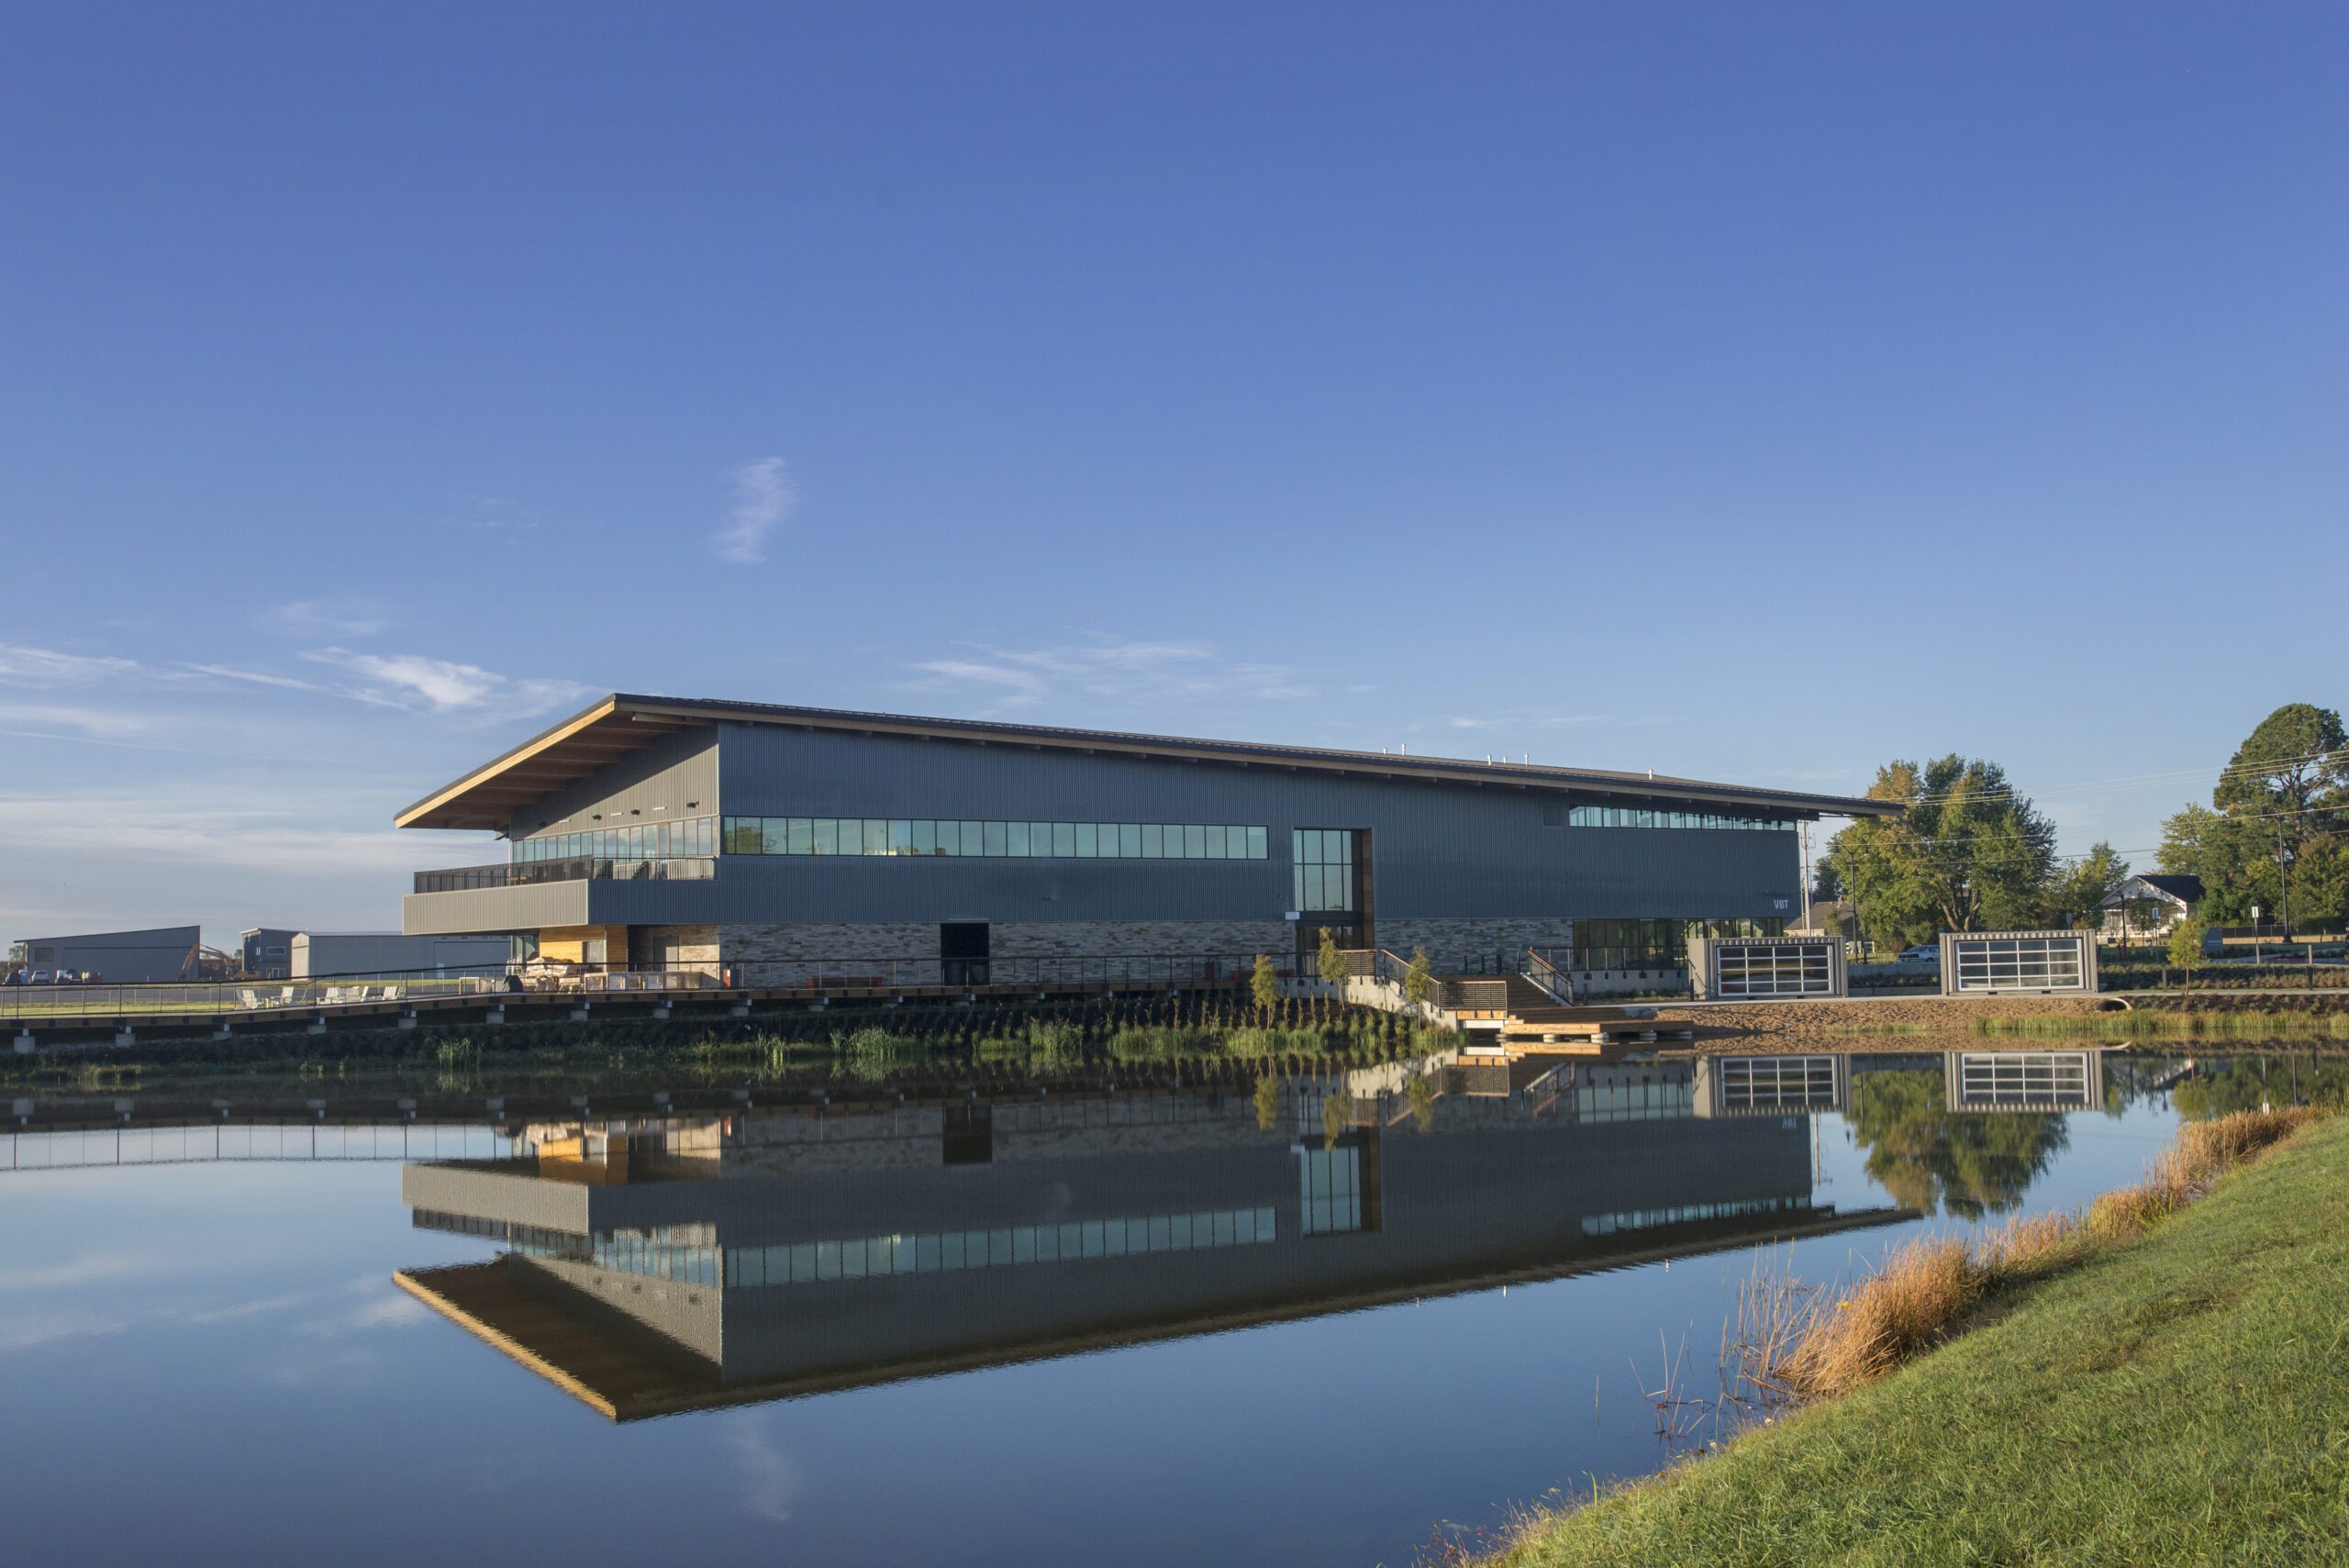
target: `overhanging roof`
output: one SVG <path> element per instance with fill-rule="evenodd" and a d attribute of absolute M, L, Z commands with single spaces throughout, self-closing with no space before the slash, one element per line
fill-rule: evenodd
<path fill-rule="evenodd" d="M 614 694 L 412 805 L 395 817 L 398 828 L 502 828 L 515 810 L 680 730 L 728 723 L 756 724 L 992 745 L 1547 791 L 1627 802 L 1652 800 L 1800 816 L 1888 816 L 1903 809 L 1895 803 L 1722 784 L 1647 773 L 1291 746 L 739 702 Z"/>

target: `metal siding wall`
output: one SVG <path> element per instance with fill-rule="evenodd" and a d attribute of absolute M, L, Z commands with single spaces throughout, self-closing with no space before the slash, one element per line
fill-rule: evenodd
<path fill-rule="evenodd" d="M 534 807 L 518 808 L 511 827 L 517 838 L 535 834 L 543 821 L 547 831 L 582 832 L 718 814 L 718 760 L 715 730 L 702 729 L 668 736 L 641 751 L 606 765 L 589 778 L 544 798 Z M 477 864 L 505 858 L 505 843 L 487 846 Z"/>
<path fill-rule="evenodd" d="M 1797 834 L 1733 830 L 1542 828 L 1540 807 L 1561 797 L 1541 791 L 1460 786 L 897 738 L 728 724 L 719 736 L 719 791 L 727 814 L 1260 824 L 1269 827 L 1272 856 L 1265 862 L 728 856 L 718 882 L 695 890 L 693 920 L 928 921 L 952 919 L 1268 918 L 1289 906 L 1288 830 L 1298 825 L 1371 829 L 1377 917 L 1758 917 L 1789 913 L 1800 882 Z"/>

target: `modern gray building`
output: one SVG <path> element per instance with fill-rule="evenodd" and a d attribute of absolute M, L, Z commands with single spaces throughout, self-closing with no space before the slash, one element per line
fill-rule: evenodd
<path fill-rule="evenodd" d="M 411 936 L 397 932 L 304 932 L 291 937 L 289 979 L 320 979 L 345 976 L 437 973 L 474 973 L 502 970 L 513 954 L 512 940 L 504 936 L 467 937 Z"/>
<path fill-rule="evenodd" d="M 256 928 L 240 932 L 241 962 L 245 975 L 266 979 L 284 979 L 291 976 L 291 945 L 297 932 L 289 929 Z"/>
<path fill-rule="evenodd" d="M 1086 956 L 1231 958 L 1309 951 L 1325 928 L 1346 948 L 1426 949 L 1438 968 L 1517 966 L 1529 947 L 1553 951 L 1579 970 L 1676 966 L 1687 934 L 1774 934 L 1799 906 L 1798 821 L 1897 810 L 1878 802 L 1629 773 L 615 694 L 400 811 L 398 827 L 489 832 L 501 840 L 495 862 L 418 874 L 402 910 L 407 934 L 515 933 L 549 958 L 609 965 L 724 967 L 750 985 L 930 964 L 935 983 L 984 978 L 990 960 Z"/>
<path fill-rule="evenodd" d="M 25 969 L 32 973 L 66 973 L 116 984 L 172 982 L 195 978 L 201 939 L 200 927 L 193 926 L 25 939 L 15 945 L 23 951 Z"/>

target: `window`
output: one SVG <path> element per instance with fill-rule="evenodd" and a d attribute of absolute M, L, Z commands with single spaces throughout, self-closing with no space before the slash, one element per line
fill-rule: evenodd
<path fill-rule="evenodd" d="M 1292 833 L 1294 907 L 1302 912 L 1351 912 L 1356 907 L 1355 890 L 1354 835 L 1351 830 L 1298 828 Z"/>
<path fill-rule="evenodd" d="M 1792 831 L 1798 824 L 1792 819 L 1621 806 L 1576 805 L 1565 808 L 1564 823 L 1571 828 L 1601 827 L 1659 828 Z M 1546 805 L 1542 809 L 1542 826 L 1557 826 L 1552 816 L 1557 808 Z"/>
<path fill-rule="evenodd" d="M 1268 860 L 1269 829 L 1264 826 L 755 817 L 728 817 L 721 825 L 715 817 L 639 829 L 637 840 L 615 834 L 615 842 L 640 842 L 645 854 L 673 853 L 676 845 L 692 845 L 691 853 L 744 855 L 970 856 L 992 858 Z M 1309 830 L 1316 855 L 1337 854 L 1341 867 L 1352 865 L 1352 835 L 1348 830 Z M 575 835 L 545 841 L 566 845 Z M 1337 880 L 1350 889 L 1350 875 Z"/>
<path fill-rule="evenodd" d="M 581 859 L 617 860 L 653 860 L 704 857 L 719 853 L 721 841 L 727 853 L 762 853 L 760 819 L 727 818 L 722 835 L 718 819 L 711 816 L 579 832 L 543 834 L 514 840 L 509 847 L 509 862 L 518 865 Z"/>
<path fill-rule="evenodd" d="M 1573 929 L 1573 969 L 1586 971 L 1679 969 L 1687 966 L 1687 939 L 1692 935 L 1715 938 L 1776 936 L 1783 930 L 1783 918 L 1705 920 L 1680 918 L 1649 919 L 1575 919 Z"/>

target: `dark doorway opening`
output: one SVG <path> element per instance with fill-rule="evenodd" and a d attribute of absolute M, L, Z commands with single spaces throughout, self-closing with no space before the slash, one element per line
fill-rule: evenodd
<path fill-rule="evenodd" d="M 943 1111 L 941 1162 L 947 1165 L 991 1163 L 993 1153 L 992 1107 L 982 1105 L 949 1106 Z"/>
<path fill-rule="evenodd" d="M 985 922 L 949 922 L 940 926 L 940 949 L 942 982 L 951 985 L 973 985 L 987 984 L 990 951 L 990 926 Z"/>

